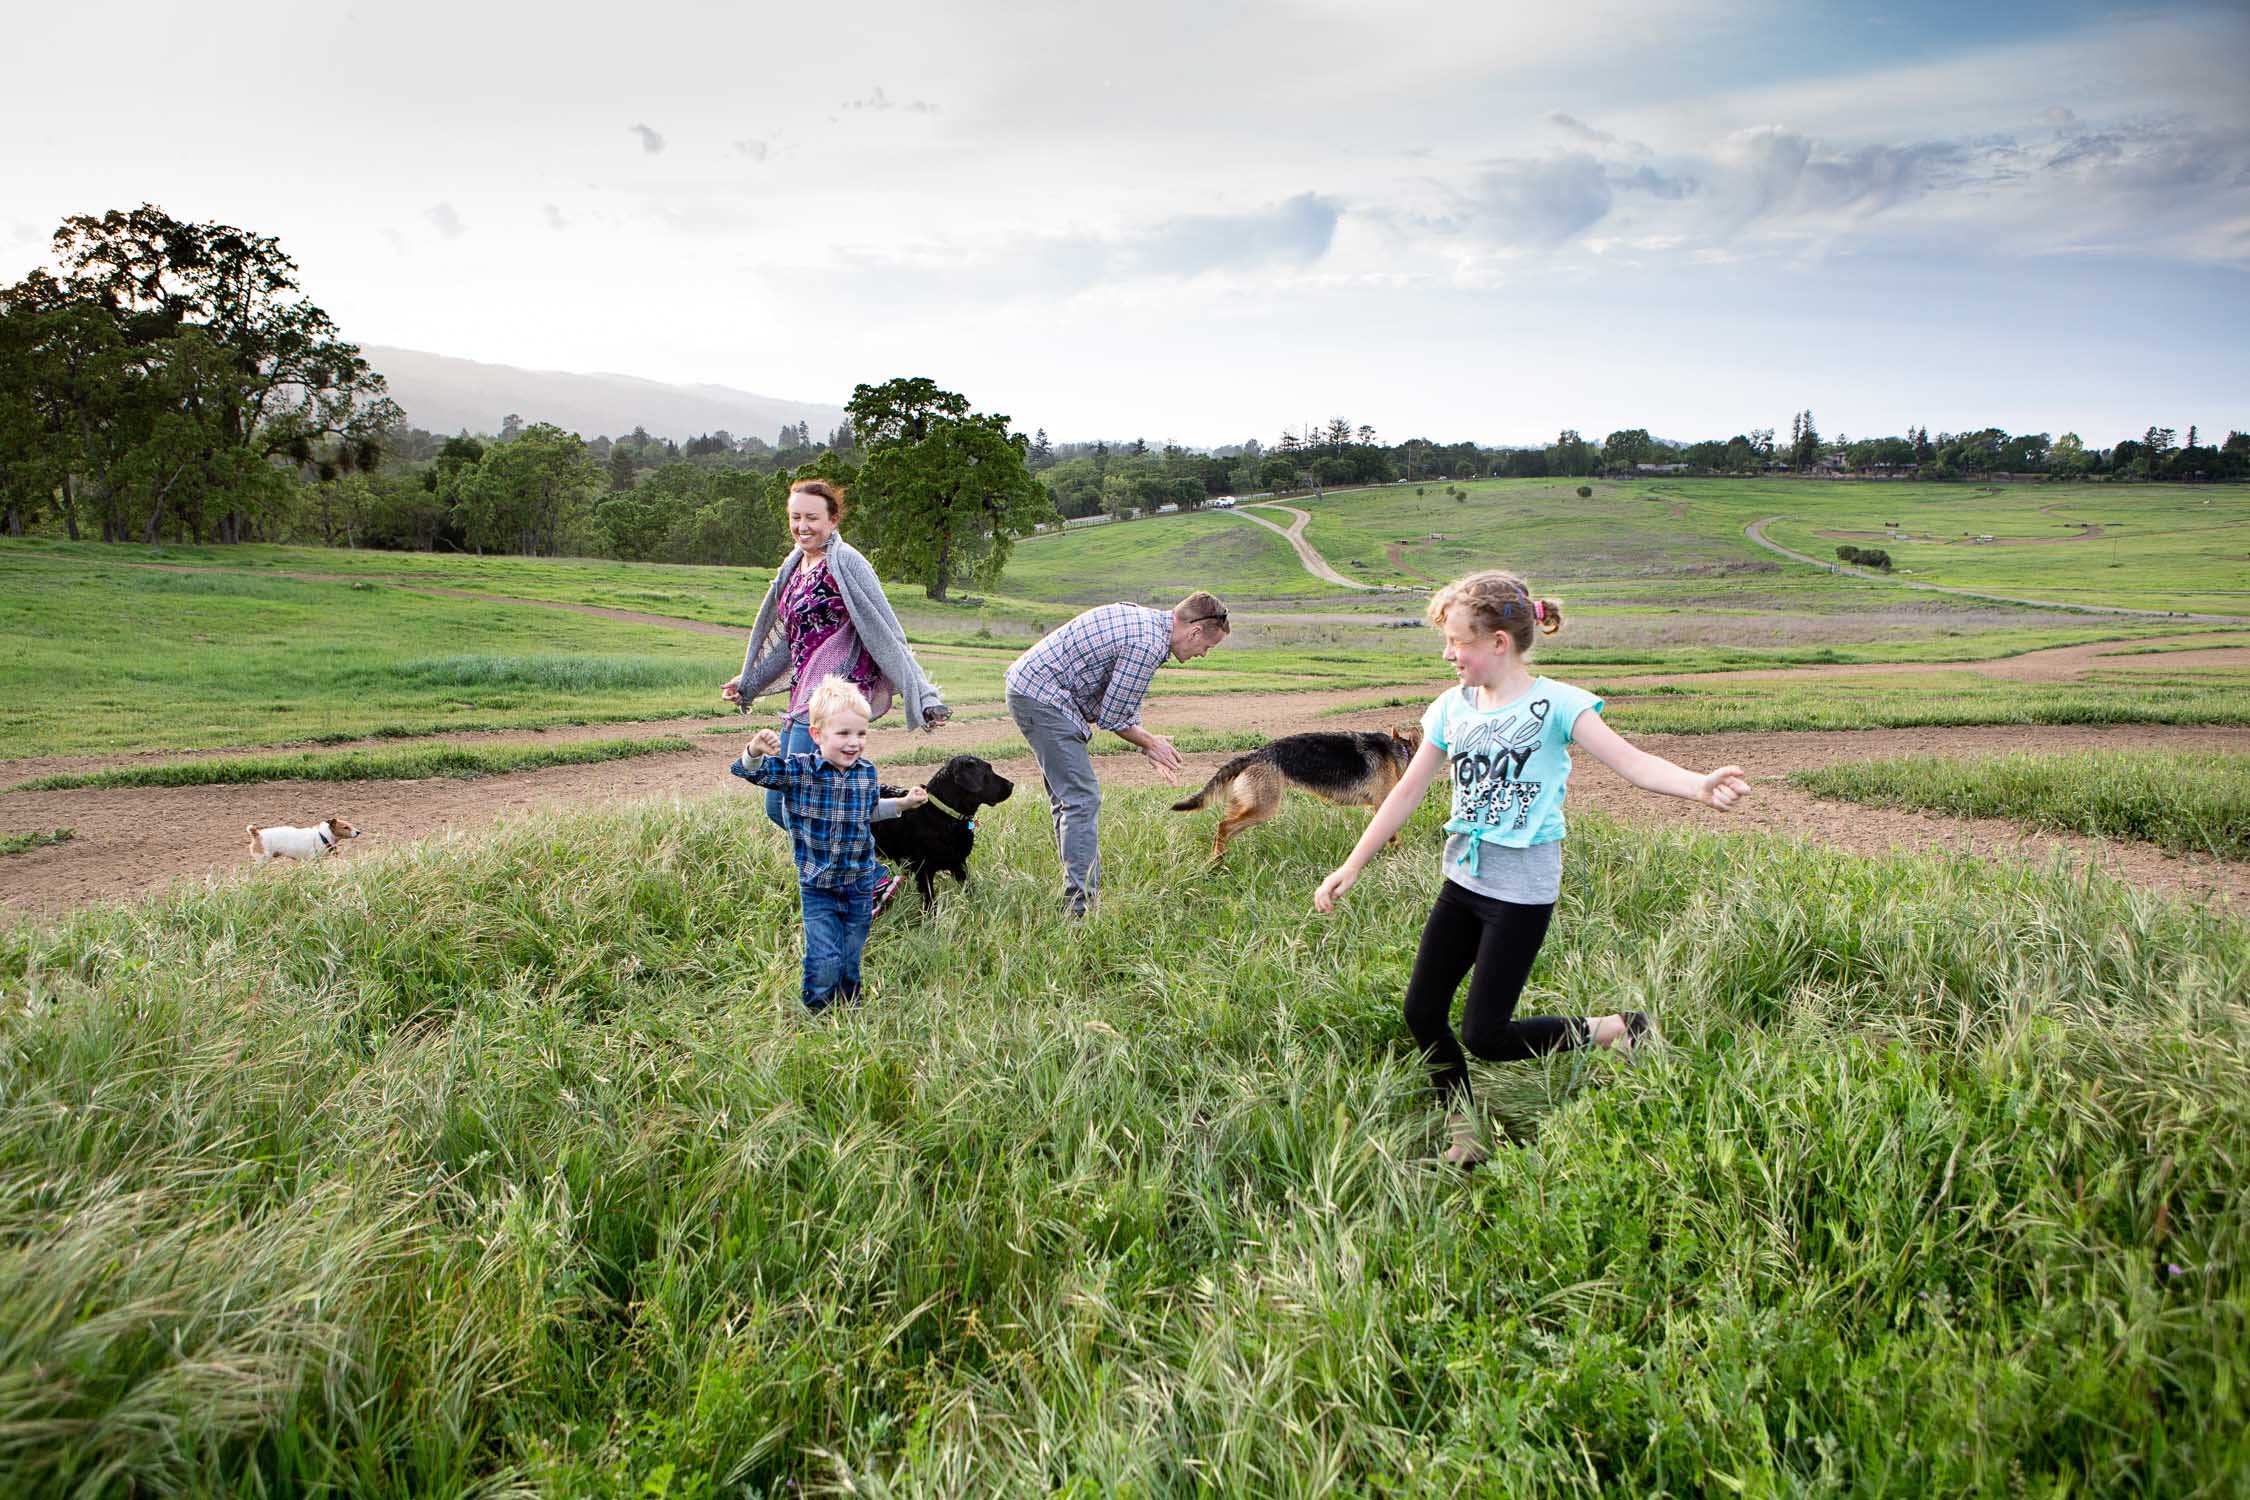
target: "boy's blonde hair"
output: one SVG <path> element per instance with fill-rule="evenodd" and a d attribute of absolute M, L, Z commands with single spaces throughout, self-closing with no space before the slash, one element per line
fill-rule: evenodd
<path fill-rule="evenodd" d="M 871 706 L 862 692 L 843 676 L 832 674 L 824 677 L 815 687 L 807 702 L 808 722 L 815 730 L 826 724 L 840 711 L 856 712 L 863 718 L 872 718 Z"/>
<path fill-rule="evenodd" d="M 1503 570 L 1483 570 L 1464 577 L 1439 589 L 1431 598 L 1427 610 L 1428 623 L 1442 630 L 1447 612 L 1456 604 L 1467 606 L 1478 629 L 1507 634 L 1519 653 L 1527 653 L 1534 643 L 1535 633 L 1552 634 L 1561 629 L 1562 615 L 1558 602 L 1533 598 L 1524 579 Z"/>

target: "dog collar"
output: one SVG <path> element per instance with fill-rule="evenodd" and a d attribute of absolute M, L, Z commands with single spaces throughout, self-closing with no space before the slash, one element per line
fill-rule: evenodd
<path fill-rule="evenodd" d="M 324 826 L 316 826 L 316 834 L 325 848 L 331 848 L 335 846 L 336 841 L 326 830 Z"/>
<path fill-rule="evenodd" d="M 973 828 L 974 820 L 953 809 L 933 794 L 929 794 L 928 799 L 929 804 L 945 814 L 957 820 L 967 823 Z"/>

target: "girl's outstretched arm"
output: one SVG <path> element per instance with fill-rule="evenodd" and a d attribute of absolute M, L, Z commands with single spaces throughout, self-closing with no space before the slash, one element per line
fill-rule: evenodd
<path fill-rule="evenodd" d="M 1749 791 L 1749 784 L 1740 767 L 1728 765 L 1708 773 L 1696 773 L 1629 743 L 1590 709 L 1580 713 L 1572 729 L 1572 739 L 1608 767 L 1640 788 L 1704 803 L 1720 809 L 1729 809 Z"/>
<path fill-rule="evenodd" d="M 1346 861 L 1322 881 L 1312 900 L 1316 910 L 1326 914 L 1355 881 L 1360 870 L 1409 820 L 1428 788 L 1446 762 L 1446 753 L 1433 742 L 1426 739 L 1418 748 L 1401 778 L 1379 807 Z"/>

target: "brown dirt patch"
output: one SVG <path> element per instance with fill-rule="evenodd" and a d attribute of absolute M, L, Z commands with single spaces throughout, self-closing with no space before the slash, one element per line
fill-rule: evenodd
<path fill-rule="evenodd" d="M 1622 675 L 1598 674 L 1602 686 L 1620 690 L 1666 684 L 1828 679 L 1879 675 L 1889 676 L 1964 673 L 2011 681 L 2054 683 L 2075 681 L 2100 668 L 2131 664 L 2188 667 L 2250 667 L 2250 644 L 2223 643 L 2205 646 L 2192 644 L 2213 639 L 2208 635 L 2153 638 L 2137 641 L 2101 641 L 2037 650 L 2003 658 L 1953 662 L 1889 662 L 1836 664 L 1723 672 Z M 2182 645 L 2190 648 L 2153 654 L 2138 649 L 2158 645 Z"/>
<path fill-rule="evenodd" d="M 1386 558 L 1393 568 L 1412 576 L 1434 584 L 1440 581 L 1430 575 L 1412 566 L 1406 559 L 1406 543 L 1395 541 L 1386 544 Z"/>
<path fill-rule="evenodd" d="M 40 915 L 143 894 L 182 879 L 254 878 L 242 829 L 246 822 L 306 822 L 337 812 L 367 830 L 341 857 L 358 858 L 385 847 L 549 809 L 663 796 L 740 795 L 725 766 L 741 745 L 736 735 L 713 735 L 693 750 L 583 767 L 561 767 L 486 779 L 16 793 L 0 796 L 0 832 L 72 826 L 73 841 L 0 860 L 0 906 Z M 1843 760 L 1908 755 L 1967 756 L 2096 748 L 2212 748 L 2250 754 L 2250 730 L 2161 726 L 1992 727 L 1882 731 L 1638 737 L 1637 743 L 1693 767 L 1740 763 L 1754 780 L 1756 796 L 1733 815 L 1639 791 L 1588 758 L 1580 757 L 1574 802 L 1638 821 L 1687 821 L 1709 829 L 1748 828 L 1806 838 L 1858 854 L 1879 854 L 1893 848 L 1958 850 L 1989 858 L 2045 860 L 2056 854 L 2154 889 L 2250 907 L 2250 865 L 2171 855 L 2141 845 L 2027 832 L 2008 823 L 1876 810 L 1819 802 L 1786 786 L 1785 773 Z M 1373 709 L 1336 717 L 1321 711 L 1366 698 L 1363 689 L 1320 694 L 1243 694 L 1152 702 L 1149 721 L 1156 729 L 1238 729 L 1272 735 L 1306 729 L 1381 728 L 1413 717 L 1411 709 Z M 967 747 L 1013 737 L 1005 716 L 968 714 L 938 741 Z M 1162 784 L 1153 766 L 1135 755 L 1099 759 L 1104 782 L 1121 786 Z M 1227 751 L 1187 755 L 1189 786 L 1229 757 Z M 907 740 L 903 729 L 879 730 L 870 747 L 878 762 Z M 1026 754 L 1000 759 L 1003 772 L 1036 785 L 1038 773 Z M 1358 816 L 1337 813 L 1339 859 Z M 571 734 L 615 734 L 616 725 Z M 678 733 L 677 721 L 652 727 Z M 1237 857 L 1254 857 L 1254 839 Z"/>

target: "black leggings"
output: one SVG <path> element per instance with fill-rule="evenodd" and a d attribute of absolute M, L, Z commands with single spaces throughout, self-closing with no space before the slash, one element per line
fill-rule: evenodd
<path fill-rule="evenodd" d="M 1545 937 L 1554 908 L 1552 904 L 1517 904 L 1486 897 L 1446 880 L 1424 930 L 1404 1002 L 1405 1021 L 1429 1062 L 1434 1085 L 1445 1104 L 1467 1104 L 1471 1093 L 1464 1048 L 1487 1061 L 1516 1061 L 1584 1044 L 1583 1024 L 1576 1018 L 1544 1017 L 1513 1019 L 1515 1007 Z M 1449 1023 L 1452 1000 L 1462 978 L 1473 970 L 1458 1041 Z"/>

